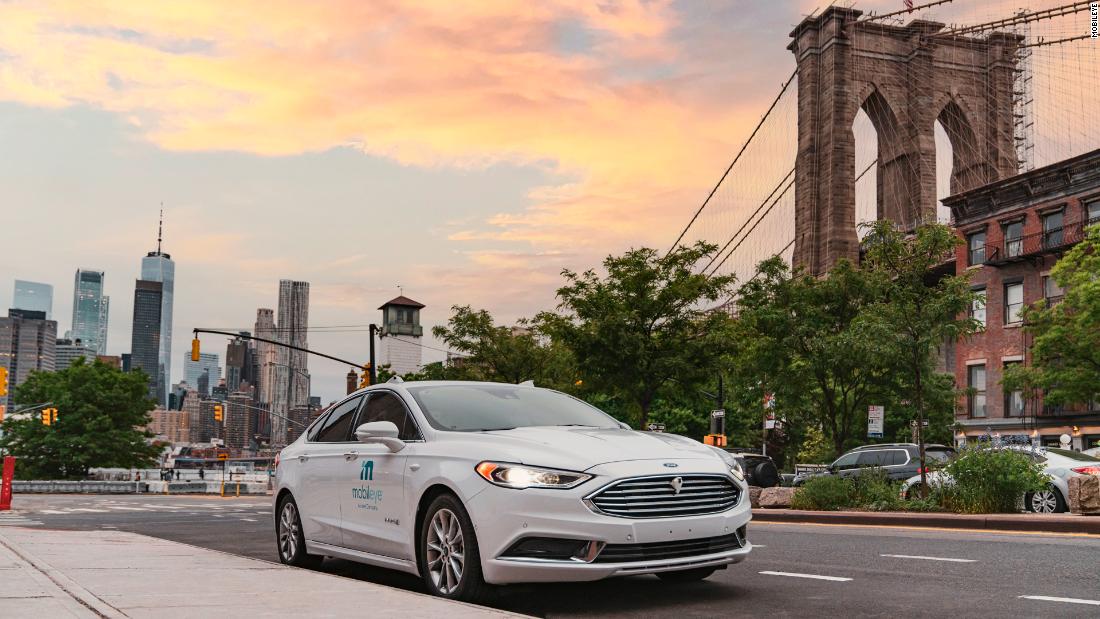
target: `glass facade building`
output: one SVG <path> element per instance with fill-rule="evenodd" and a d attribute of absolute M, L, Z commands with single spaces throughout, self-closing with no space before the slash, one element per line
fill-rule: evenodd
<path fill-rule="evenodd" d="M 142 258 L 142 280 L 162 283 L 162 291 L 159 334 L 159 346 L 158 361 L 159 365 L 158 378 L 159 382 L 157 390 L 159 394 L 158 403 L 163 407 L 167 407 L 167 386 L 170 380 L 171 372 L 172 328 L 172 317 L 174 282 L 174 263 L 168 254 L 162 253 L 159 249 Z"/>
<path fill-rule="evenodd" d="M 73 307 L 72 328 L 68 337 L 74 340 L 78 339 L 101 355 L 106 354 L 106 344 L 109 298 L 103 295 L 105 277 L 103 272 L 97 271 L 78 269 L 75 275 L 73 299 Z"/>
<path fill-rule="evenodd" d="M 165 380 L 160 372 L 163 365 L 160 361 L 159 352 L 161 347 L 162 301 L 162 282 L 138 280 L 135 286 L 130 362 L 130 370 L 141 369 L 149 376 L 149 396 L 158 402 L 166 401 L 162 408 L 166 408 L 167 392 L 164 388 Z"/>
<path fill-rule="evenodd" d="M 16 279 L 14 283 L 14 291 L 12 308 L 30 311 L 43 312 L 46 320 L 52 320 L 52 302 L 53 286 L 48 284 Z"/>

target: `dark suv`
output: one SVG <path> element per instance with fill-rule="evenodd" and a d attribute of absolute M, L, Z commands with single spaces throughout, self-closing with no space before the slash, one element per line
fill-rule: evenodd
<path fill-rule="evenodd" d="M 766 488 L 780 485 L 781 477 L 777 467 L 772 459 L 765 455 L 736 448 L 727 448 L 726 451 L 734 456 L 740 464 L 744 472 L 747 481 L 750 486 L 755 486 Z"/>
<path fill-rule="evenodd" d="M 794 479 L 794 485 L 799 485 L 811 477 L 823 475 L 839 475 L 843 477 L 849 477 L 857 475 L 867 468 L 879 468 L 886 472 L 887 476 L 893 480 L 905 480 L 919 473 L 920 465 L 919 445 L 913 443 L 893 443 L 862 446 L 851 450 L 838 458 L 823 470 L 801 474 Z M 926 463 L 930 466 L 945 462 L 956 453 L 952 447 L 936 444 L 925 445 Z"/>

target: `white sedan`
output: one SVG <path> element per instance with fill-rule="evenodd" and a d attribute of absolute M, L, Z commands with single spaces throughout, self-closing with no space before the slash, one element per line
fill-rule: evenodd
<path fill-rule="evenodd" d="M 1037 513 L 1060 513 L 1068 511 L 1068 480 L 1072 477 L 1080 475 L 1100 475 L 1100 459 L 1080 452 L 1054 448 L 1009 446 L 1003 448 L 1019 451 L 1041 463 L 1050 483 L 1046 488 L 1037 492 L 1027 494 L 1023 499 L 1023 506 L 1025 510 Z M 944 471 L 934 471 L 926 474 L 928 485 L 952 484 L 952 478 Z M 921 477 L 917 475 L 905 481 L 902 490 L 902 496 L 906 497 L 915 492 Z"/>
<path fill-rule="evenodd" d="M 752 549 L 745 532 L 751 515 L 743 473 L 732 455 L 681 436 L 633 431 L 603 412 L 569 395 L 528 385 L 447 381 L 402 383 L 395 380 L 356 392 L 333 406 L 277 457 L 275 483 L 276 542 L 282 563 L 314 567 L 327 555 L 420 575 L 433 595 L 469 600 L 482 597 L 489 584 L 596 580 L 618 575 L 653 574 L 671 581 L 698 580 L 745 558 Z"/>

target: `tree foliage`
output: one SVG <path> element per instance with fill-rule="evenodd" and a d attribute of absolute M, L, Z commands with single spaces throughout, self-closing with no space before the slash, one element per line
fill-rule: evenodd
<path fill-rule="evenodd" d="M 85 477 L 90 467 L 145 467 L 153 464 L 159 449 L 148 442 L 152 435 L 139 429 L 149 422 L 149 412 L 156 403 L 148 397 L 148 379 L 141 371 L 127 373 L 98 361 L 87 363 L 81 358 L 74 361 L 70 368 L 57 372 L 35 372 L 15 390 L 16 401 L 25 404 L 49 403 L 58 410 L 57 422 L 49 426 L 44 425 L 38 412 L 19 418 L 9 415 L 2 425 L 4 433 L 0 446 L 6 453 L 17 457 L 17 477 L 24 479 L 77 479 Z"/>
<path fill-rule="evenodd" d="M 633 249 L 620 256 L 608 256 L 603 263 L 606 276 L 591 270 L 579 273 L 564 269 L 566 284 L 557 290 L 560 313 L 543 312 L 535 319 L 542 330 L 571 350 L 584 382 L 591 387 L 630 403 L 637 426 L 644 428 L 659 397 L 676 389 L 691 389 L 714 380 L 720 360 L 729 351 L 731 318 L 725 311 L 712 311 L 731 296 L 734 277 L 711 275 L 696 271 L 701 261 L 714 255 L 718 247 L 701 242 L 691 246 L 681 246 L 663 256 L 651 248 Z"/>
<path fill-rule="evenodd" d="M 1031 366 L 1016 365 L 1007 372 L 1003 383 L 1008 389 L 1041 390 L 1046 402 L 1057 405 L 1088 402 L 1100 396 L 1100 224 L 1087 229 L 1086 237 L 1063 256 L 1050 273 L 1057 284 L 1066 291 L 1062 301 L 1049 307 L 1042 301 L 1024 310 L 1025 329 L 1034 335 Z"/>

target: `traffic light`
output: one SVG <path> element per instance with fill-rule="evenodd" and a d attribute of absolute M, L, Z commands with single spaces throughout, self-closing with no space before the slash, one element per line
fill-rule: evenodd
<path fill-rule="evenodd" d="M 223 422 L 223 405 L 219 404 L 214 404 L 214 418 L 216 422 Z"/>
<path fill-rule="evenodd" d="M 8 394 L 8 371 L 7 367 L 0 366 L 0 397 L 7 396 Z"/>
<path fill-rule="evenodd" d="M 41 412 L 42 424 L 49 426 L 56 424 L 58 419 L 58 410 L 55 408 L 44 408 Z"/>
<path fill-rule="evenodd" d="M 198 362 L 200 359 L 200 340 L 196 337 L 192 339 L 191 356 L 191 360 L 194 362 Z"/>
<path fill-rule="evenodd" d="M 360 380 L 359 387 L 361 389 L 370 386 L 371 382 L 370 378 L 371 364 L 367 363 L 362 366 L 363 373 Z"/>

